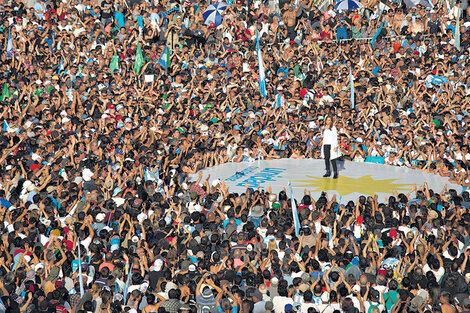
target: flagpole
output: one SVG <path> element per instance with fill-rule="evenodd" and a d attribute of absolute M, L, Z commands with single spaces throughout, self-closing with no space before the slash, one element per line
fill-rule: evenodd
<path fill-rule="evenodd" d="M 84 294 L 83 278 L 82 276 L 81 259 L 80 245 L 80 241 L 79 239 L 77 240 L 78 254 L 79 272 L 79 276 L 80 294 L 82 298 Z"/>
<path fill-rule="evenodd" d="M 459 9 L 457 15 L 458 13 L 456 24 L 456 26 L 454 38 L 455 43 L 454 44 L 455 48 L 459 51 L 461 50 L 461 46 L 460 41 L 461 41 L 460 24 L 460 11 Z"/>

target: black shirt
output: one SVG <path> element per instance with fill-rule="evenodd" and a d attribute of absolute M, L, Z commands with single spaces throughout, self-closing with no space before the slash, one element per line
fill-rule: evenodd
<path fill-rule="evenodd" d="M 110 2 L 106 1 L 104 1 L 101 5 L 101 17 L 104 19 L 108 19 L 113 17 L 113 14 L 112 5 Z"/>

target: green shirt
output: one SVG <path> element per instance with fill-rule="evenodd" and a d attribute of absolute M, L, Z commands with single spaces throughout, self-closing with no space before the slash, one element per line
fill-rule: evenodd
<path fill-rule="evenodd" d="M 390 312 L 393 306 L 397 303 L 398 299 L 398 294 L 400 294 L 396 291 L 389 291 L 383 295 L 385 302 L 386 309 Z"/>

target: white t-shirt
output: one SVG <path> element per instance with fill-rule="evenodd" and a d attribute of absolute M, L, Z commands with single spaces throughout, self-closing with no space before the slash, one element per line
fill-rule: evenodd
<path fill-rule="evenodd" d="M 458 160 L 463 160 L 463 158 L 464 158 L 462 153 L 460 152 L 459 152 L 455 154 L 455 159 Z M 470 155 L 468 152 L 465 156 L 465 160 L 468 160 L 466 161 L 470 160 Z"/>
<path fill-rule="evenodd" d="M 285 311 L 285 305 L 289 304 L 293 305 L 293 299 L 288 297 L 276 296 L 275 296 L 272 301 L 273 303 L 273 308 L 275 313 L 284 313 Z"/>
<path fill-rule="evenodd" d="M 437 283 L 438 282 L 439 282 L 442 277 L 445 273 L 445 269 L 442 267 L 441 267 L 436 271 L 432 270 L 429 266 L 428 264 L 427 264 L 423 266 L 423 270 L 425 274 L 426 273 L 430 271 L 435 275 Z"/>
<path fill-rule="evenodd" d="M 72 30 L 72 26 L 68 25 L 64 25 L 66 26 L 59 25 L 57 28 L 61 31 L 65 31 L 68 32 Z"/>
<path fill-rule="evenodd" d="M 89 245 L 91 244 L 92 240 L 90 237 L 87 237 L 87 238 L 81 241 L 80 240 L 80 244 L 84 246 L 87 251 L 88 251 Z"/>
<path fill-rule="evenodd" d="M 308 309 L 311 308 L 316 308 L 314 309 L 318 310 L 318 305 L 314 303 L 302 303 L 301 306 L 301 313 L 308 313 Z"/>

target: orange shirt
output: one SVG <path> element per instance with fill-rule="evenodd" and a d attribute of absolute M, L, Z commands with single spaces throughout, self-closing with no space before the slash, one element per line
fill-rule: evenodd
<path fill-rule="evenodd" d="M 102 269 L 102 268 L 107 267 L 109 268 L 110 272 L 113 271 L 113 270 L 115 266 L 114 264 L 107 262 L 102 263 L 99 267 L 99 271 L 103 270 Z"/>
<path fill-rule="evenodd" d="M 398 52 L 401 46 L 398 42 L 393 45 L 393 46 L 395 53 L 399 53 Z"/>

